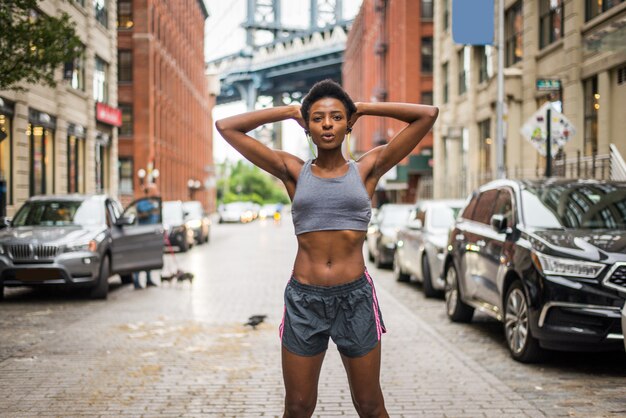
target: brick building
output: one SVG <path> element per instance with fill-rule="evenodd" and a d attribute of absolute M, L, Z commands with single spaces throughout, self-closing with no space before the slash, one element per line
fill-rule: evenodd
<path fill-rule="evenodd" d="M 355 101 L 382 101 L 433 104 L 432 56 L 433 50 L 433 0 L 398 0 L 394 1 L 374 0 L 364 0 L 348 36 L 342 73 L 344 87 Z M 396 167 L 395 177 L 390 173 L 391 180 L 381 181 L 381 188 L 386 190 L 386 194 L 377 196 L 379 200 L 390 200 L 398 202 L 414 202 L 418 196 L 428 196 L 431 190 L 422 186 L 432 184 L 432 135 L 430 132 L 407 159 Z M 386 143 L 406 125 L 402 122 L 386 118 L 364 118 L 357 123 L 353 133 L 353 152 L 357 157 L 378 145 Z"/>
<path fill-rule="evenodd" d="M 204 70 L 204 25 L 208 13 L 202 0 L 118 0 L 118 82 L 119 100 L 122 117 L 119 139 L 120 192 L 122 199 L 127 201 L 143 194 L 143 183 L 150 181 L 155 182 L 164 200 L 200 200 L 207 210 L 214 210 L 215 202 L 213 171 L 211 110 L 214 104 L 214 97 L 209 95 L 208 84 Z"/>

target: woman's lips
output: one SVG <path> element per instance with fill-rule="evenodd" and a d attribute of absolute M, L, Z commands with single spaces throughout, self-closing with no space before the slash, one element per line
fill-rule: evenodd
<path fill-rule="evenodd" d="M 327 141 L 330 141 L 334 139 L 335 137 L 335 135 L 333 134 L 323 134 L 321 138 Z"/>

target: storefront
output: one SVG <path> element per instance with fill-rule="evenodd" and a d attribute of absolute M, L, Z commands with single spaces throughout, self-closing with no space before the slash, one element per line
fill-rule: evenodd
<path fill-rule="evenodd" d="M 55 142 L 56 118 L 46 113 L 31 108 L 29 111 L 29 122 L 26 134 L 29 139 L 29 168 L 30 178 L 29 195 L 51 194 L 55 193 L 55 168 L 56 164 L 55 151 Z"/>
<path fill-rule="evenodd" d="M 122 116 L 120 110 L 107 105 L 103 103 L 96 103 L 96 117 L 95 154 L 95 186 L 96 192 L 101 193 L 110 190 L 111 148 L 114 127 L 120 127 L 122 123 Z"/>
<path fill-rule="evenodd" d="M 86 130 L 82 125 L 69 124 L 67 135 L 67 164 L 68 168 L 67 175 L 67 189 L 68 193 L 85 193 L 86 189 L 85 180 L 86 179 L 85 170 L 86 163 L 85 156 Z"/>
<path fill-rule="evenodd" d="M 13 178 L 12 174 L 13 148 L 13 142 L 12 125 L 14 114 L 14 104 L 0 97 L 0 217 L 7 216 L 6 206 L 12 204 L 13 198 Z"/>

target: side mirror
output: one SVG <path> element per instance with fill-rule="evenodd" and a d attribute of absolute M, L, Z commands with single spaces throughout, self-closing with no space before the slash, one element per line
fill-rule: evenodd
<path fill-rule="evenodd" d="M 6 228 L 11 226 L 11 218 L 7 217 L 4 217 L 0 219 L 0 229 Z"/>
<path fill-rule="evenodd" d="M 125 216 L 121 217 L 116 221 L 115 225 L 119 227 L 128 226 L 133 225 L 135 222 L 135 217 L 131 215 L 132 216 Z"/>
<path fill-rule="evenodd" d="M 496 214 L 491 216 L 491 225 L 494 230 L 499 233 L 508 233 L 510 232 L 510 228 L 508 228 L 508 221 L 505 215 L 501 214 Z"/>
<path fill-rule="evenodd" d="M 407 225 L 408 228 L 412 230 L 420 230 L 423 228 L 423 224 L 421 220 L 419 219 L 414 219 L 410 221 L 409 221 Z"/>

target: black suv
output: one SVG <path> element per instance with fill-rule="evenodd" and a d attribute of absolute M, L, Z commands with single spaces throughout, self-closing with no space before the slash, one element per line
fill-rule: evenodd
<path fill-rule="evenodd" d="M 625 295 L 611 287 L 611 283 L 619 280 L 626 267 L 626 183 L 594 181 L 549 179 L 536 181 L 499 180 L 487 184 L 471 195 L 450 234 L 443 273 L 447 314 L 454 322 L 470 322 L 475 308 L 503 322 L 506 339 L 513 359 L 525 362 L 537 361 L 541 356 L 542 348 L 576 350 L 612 349 L 622 346 L 623 336 L 620 321 L 620 310 L 624 305 Z"/>

